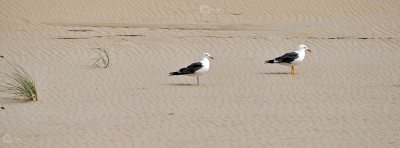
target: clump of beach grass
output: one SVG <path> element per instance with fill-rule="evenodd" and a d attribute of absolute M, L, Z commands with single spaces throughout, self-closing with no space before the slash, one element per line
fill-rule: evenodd
<path fill-rule="evenodd" d="M 96 51 L 98 55 L 95 62 L 91 65 L 97 66 L 95 67 L 107 68 L 110 62 L 110 59 L 107 51 L 103 48 L 95 48 Z"/>
<path fill-rule="evenodd" d="M 37 88 L 35 82 L 31 76 L 20 66 L 15 64 L 9 64 L 9 73 L 2 73 L 10 80 L 7 82 L 2 83 L 4 84 L 0 84 L 0 91 L 3 92 L 12 94 L 21 97 L 28 99 L 30 101 L 38 101 L 37 90 Z"/>

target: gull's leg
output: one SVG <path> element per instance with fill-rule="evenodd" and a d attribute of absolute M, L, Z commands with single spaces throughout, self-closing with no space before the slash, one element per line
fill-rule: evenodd
<path fill-rule="evenodd" d="M 291 66 L 291 70 L 290 74 L 293 75 L 293 66 Z"/>
<path fill-rule="evenodd" d="M 291 66 L 291 75 L 295 75 L 295 73 L 294 66 Z"/>
<path fill-rule="evenodd" d="M 294 67 L 293 66 L 293 72 L 295 76 L 297 73 Z"/>
<path fill-rule="evenodd" d="M 293 74 L 294 75 L 296 75 L 296 71 L 294 67 L 295 66 L 292 66 Z"/>
<path fill-rule="evenodd" d="M 197 85 L 200 86 L 199 79 L 198 75 L 197 78 Z"/>

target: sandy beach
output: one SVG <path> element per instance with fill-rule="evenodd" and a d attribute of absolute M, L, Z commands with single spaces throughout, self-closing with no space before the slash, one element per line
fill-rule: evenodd
<path fill-rule="evenodd" d="M 7 93 L 0 93 L 0 105 L 5 108 L 0 110 L 0 148 L 22 147 L 29 148 L 80 147 L 84 148 L 115 147 L 225 148 L 264 147 L 331 147 L 335 148 L 374 147 L 400 147 L 400 0 L 369 1 L 359 0 L 305 0 L 301 1 L 281 0 L 234 0 L 217 2 L 210 0 L 134 0 L 130 1 L 122 0 L 43 0 L 39 1 L 23 0 L 3 0 L 0 4 L 0 54 L 5 56 L 0 62 L 0 73 L 7 73 L 7 63 L 18 63 L 34 76 L 38 89 L 38 101 L 28 102 Z M 288 66 L 264 64 L 265 60 L 271 59 L 293 50 L 302 42 L 313 50 L 297 68 L 298 75 L 292 77 Z M 196 86 L 196 78 L 183 76 L 168 76 L 168 73 L 198 60 L 205 51 L 217 58 L 211 61 L 210 71 L 200 78 L 202 85 Z M 104 48 L 109 52 L 110 64 L 108 68 L 100 68 L 92 66 L 96 56 L 95 48 Z M 6 77 L 0 76 L 0 83 L 6 81 Z"/>

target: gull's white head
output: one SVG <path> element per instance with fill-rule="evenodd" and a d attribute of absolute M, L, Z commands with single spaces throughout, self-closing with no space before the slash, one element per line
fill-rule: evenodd
<path fill-rule="evenodd" d="M 204 53 L 203 56 L 203 58 L 207 58 L 208 60 L 208 58 L 213 59 L 215 58 L 213 57 L 208 53 Z"/>
<path fill-rule="evenodd" d="M 301 44 L 300 44 L 298 48 L 298 50 L 308 50 L 306 51 L 311 52 L 311 49 L 306 46 L 307 45 Z"/>

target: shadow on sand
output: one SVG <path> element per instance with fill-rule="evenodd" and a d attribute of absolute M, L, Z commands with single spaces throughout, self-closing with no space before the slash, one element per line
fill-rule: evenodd
<path fill-rule="evenodd" d="M 264 73 L 260 73 L 258 74 L 272 75 L 290 75 L 290 73 L 288 72 L 266 72 Z"/>
<path fill-rule="evenodd" d="M 167 84 L 165 85 L 176 86 L 187 86 L 185 87 L 192 86 L 199 86 L 197 84 L 193 84 L 183 83 L 175 83 L 173 84 Z"/>
<path fill-rule="evenodd" d="M 27 99 L 18 98 L 6 97 L 0 97 L 0 105 L 11 104 L 15 104 L 29 102 L 29 100 Z"/>

